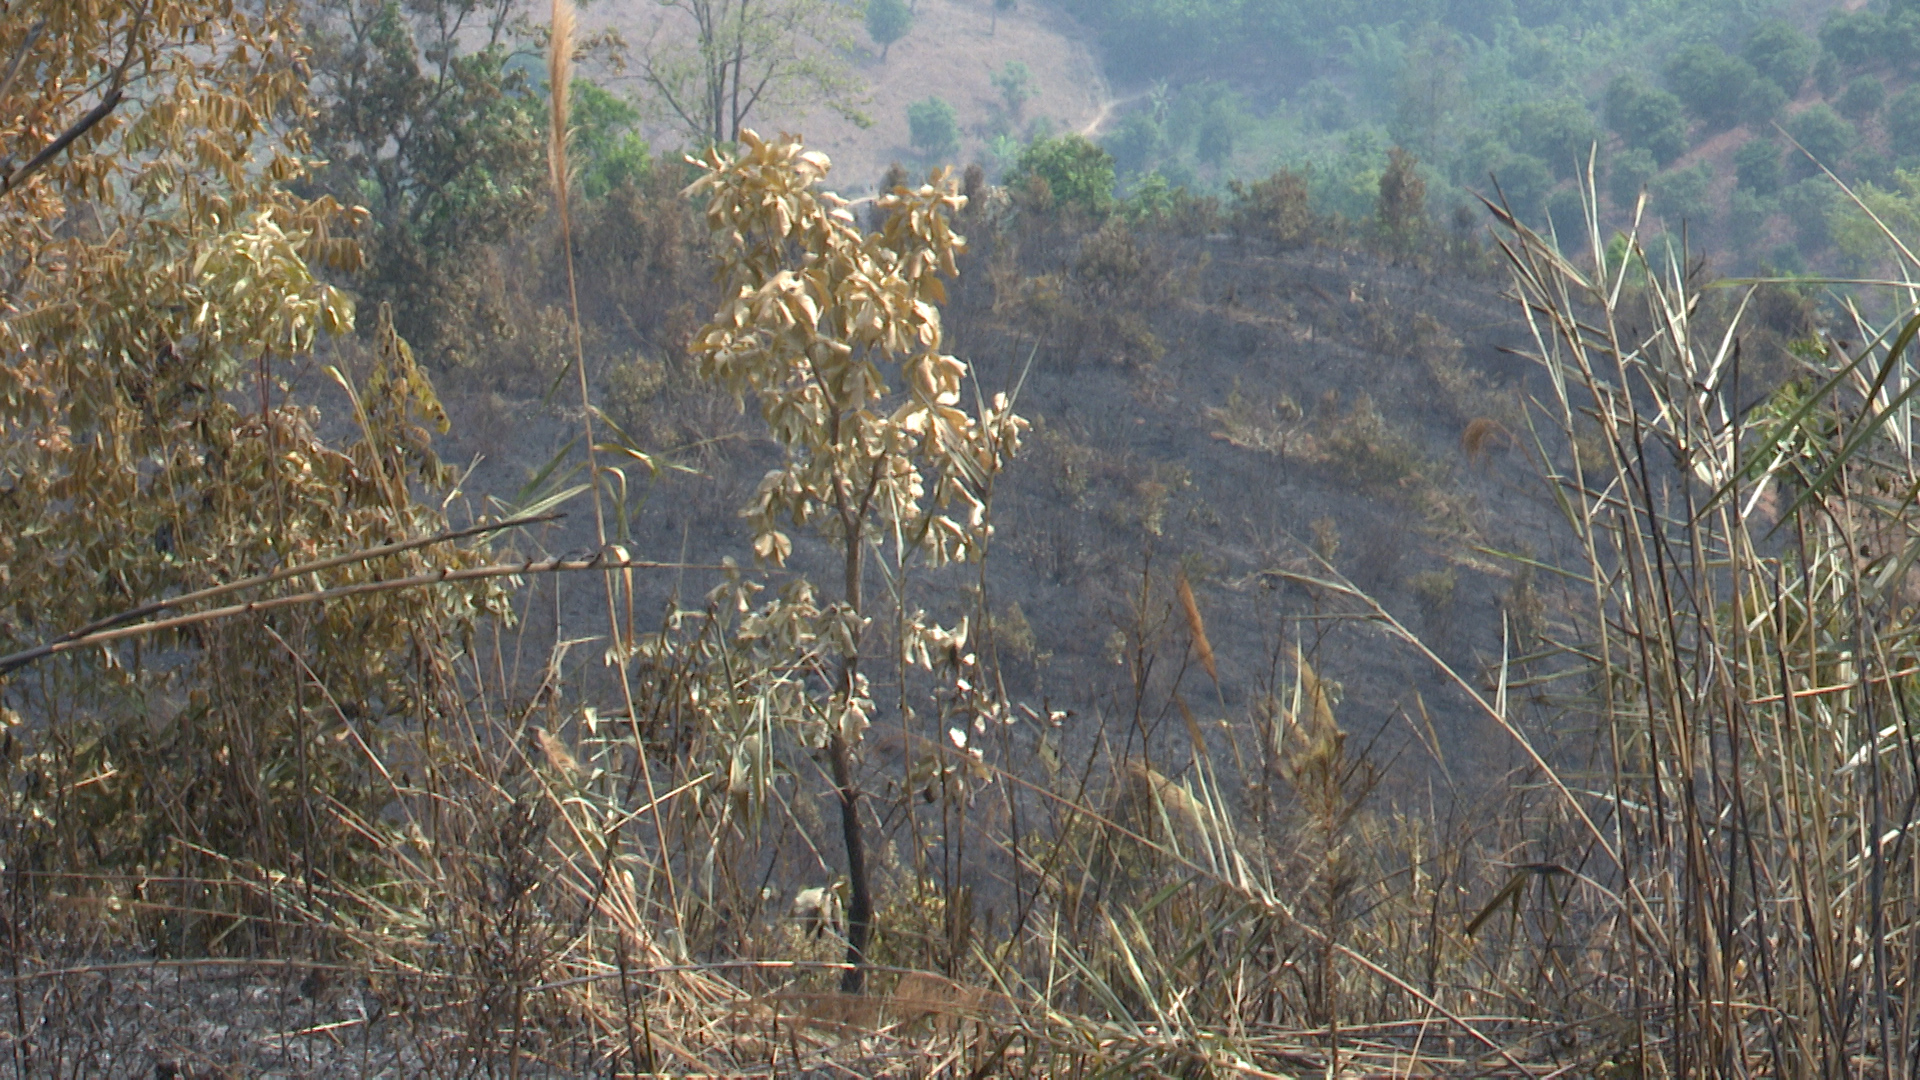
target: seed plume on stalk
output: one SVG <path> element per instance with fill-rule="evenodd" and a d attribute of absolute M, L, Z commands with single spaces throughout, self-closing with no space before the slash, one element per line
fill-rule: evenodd
<path fill-rule="evenodd" d="M 551 108 L 548 156 L 551 180 L 561 215 L 567 214 L 569 171 L 567 147 L 569 134 L 570 88 L 572 77 L 575 16 L 573 0 L 552 0 L 550 38 L 548 54 L 549 86 Z"/>

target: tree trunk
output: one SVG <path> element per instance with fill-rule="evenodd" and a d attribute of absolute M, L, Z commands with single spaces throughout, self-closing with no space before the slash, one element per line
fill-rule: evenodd
<path fill-rule="evenodd" d="M 842 832 L 847 854 L 850 888 L 846 963 L 852 965 L 843 973 L 842 992 L 850 994 L 863 993 L 867 949 L 873 922 L 873 908 L 867 869 L 861 815 L 861 794 L 854 785 L 852 773 L 852 749 L 837 731 L 830 737 L 829 746 L 833 782 L 840 802 Z"/>
<path fill-rule="evenodd" d="M 837 726 L 829 738 L 832 779 L 840 805 L 843 840 L 846 849 L 849 884 L 847 970 L 843 976 L 842 991 L 849 994 L 863 993 L 867 950 L 873 921 L 873 906 L 863 837 L 862 796 L 854 782 L 853 749 Z M 856 615 L 863 613 L 863 540 L 860 529 L 848 528 L 849 539 L 844 564 L 844 599 Z M 851 700 L 857 684 L 859 645 L 857 637 L 852 654 L 843 659 L 840 690 L 845 703 Z M 858 511 L 864 516 L 864 502 Z"/>

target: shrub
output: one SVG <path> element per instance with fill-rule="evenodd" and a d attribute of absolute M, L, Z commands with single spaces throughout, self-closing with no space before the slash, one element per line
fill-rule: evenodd
<path fill-rule="evenodd" d="M 1651 153 L 1644 149 L 1634 149 L 1616 157 L 1609 167 L 1609 193 L 1615 206 L 1622 210 L 1629 210 L 1635 205 L 1640 194 L 1658 171 L 1658 165 Z"/>
<path fill-rule="evenodd" d="M 1535 223 L 1544 209 L 1545 201 L 1554 184 L 1552 173 L 1545 162 L 1529 154 L 1512 153 L 1494 169 L 1493 179 L 1501 194 L 1516 213 L 1524 220 Z"/>
<path fill-rule="evenodd" d="M 1506 141 L 1512 148 L 1544 160 L 1557 178 L 1566 179 L 1584 174 L 1593 147 L 1602 137 L 1587 105 L 1577 100 L 1565 97 L 1539 101 L 1528 100 L 1517 104 L 1508 112 L 1505 125 Z"/>
<path fill-rule="evenodd" d="M 1379 411 L 1370 395 L 1362 392 L 1345 413 L 1325 412 L 1316 417 L 1320 445 L 1330 466 L 1340 479 L 1371 493 L 1389 493 L 1397 491 L 1421 479 L 1428 464 L 1417 446 L 1406 434 L 1389 424 Z"/>
<path fill-rule="evenodd" d="M 1682 103 L 1674 94 L 1650 86 L 1636 75 L 1622 75 L 1613 80 L 1606 91 L 1606 113 L 1610 128 L 1622 136 L 1630 148 L 1648 150 L 1661 165 L 1669 162 L 1683 153 L 1687 145 L 1687 130 Z"/>
<path fill-rule="evenodd" d="M 1795 227 L 1797 241 L 1804 252 L 1813 252 L 1825 247 L 1830 242 L 1829 213 L 1836 200 L 1836 192 L 1832 183 L 1822 176 L 1803 180 L 1782 190 L 1779 198 L 1782 210 Z"/>
<path fill-rule="evenodd" d="M 1010 187 L 1028 186 L 1034 179 L 1043 182 L 1053 205 L 1071 208 L 1096 217 L 1104 216 L 1112 208 L 1116 178 L 1113 158 L 1107 152 L 1078 134 L 1068 134 L 1055 138 L 1035 140 L 1022 151 L 1007 182 Z"/>
<path fill-rule="evenodd" d="M 1376 218 L 1384 240 L 1395 255 L 1403 257 L 1411 253 L 1427 231 L 1426 182 L 1420 171 L 1418 159 L 1411 153 L 1396 146 L 1389 151 L 1389 165 L 1380 178 Z"/>
<path fill-rule="evenodd" d="M 1789 100 L 1789 95 L 1769 79 L 1756 77 L 1751 82 L 1741 107 L 1740 118 L 1744 123 L 1758 127 L 1767 125 L 1777 117 Z"/>
<path fill-rule="evenodd" d="M 1910 86 L 1891 100 L 1884 120 L 1890 148 L 1897 158 L 1920 156 L 1920 83 Z"/>
<path fill-rule="evenodd" d="M 1755 246 L 1764 236 L 1766 223 L 1776 209 L 1776 203 L 1744 187 L 1734 190 L 1729 201 L 1728 224 L 1729 238 L 1737 249 L 1748 250 Z"/>
<path fill-rule="evenodd" d="M 1236 232 L 1289 246 L 1302 244 L 1311 238 L 1317 226 L 1311 209 L 1309 184 L 1305 174 L 1282 168 L 1264 180 L 1248 184 L 1237 181 L 1230 182 L 1229 189 L 1233 199 L 1232 222 Z"/>
<path fill-rule="evenodd" d="M 1758 196 L 1769 196 L 1778 191 L 1782 181 L 1782 148 L 1770 138 L 1754 138 L 1741 145 L 1734 155 L 1735 170 L 1739 186 Z"/>
<path fill-rule="evenodd" d="M 1672 227 L 1677 227 L 1683 222 L 1690 222 L 1697 227 L 1704 224 L 1711 208 L 1709 197 L 1712 178 L 1712 168 L 1704 161 L 1689 168 L 1673 170 L 1656 177 L 1650 185 L 1653 209 Z"/>
<path fill-rule="evenodd" d="M 1848 67 L 1859 67 L 1881 57 L 1887 31 L 1886 19 L 1881 15 L 1870 11 L 1851 12 L 1835 11 L 1825 19 L 1819 31 L 1820 42 L 1827 51 Z"/>
<path fill-rule="evenodd" d="M 960 133 L 955 109 L 945 100 L 935 96 L 910 105 L 907 110 L 911 145 L 924 156 L 930 159 L 947 159 L 958 153 Z"/>
<path fill-rule="evenodd" d="M 1148 171 L 1165 152 L 1166 140 L 1162 125 L 1148 111 L 1133 111 L 1122 118 L 1104 144 L 1115 160 L 1118 171 L 1124 175 Z"/>
<path fill-rule="evenodd" d="M 1558 237 L 1563 250 L 1578 250 L 1582 237 L 1586 230 L 1585 209 L 1579 192 L 1572 189 L 1563 188 L 1553 192 L 1546 203 L 1547 222 Z"/>
<path fill-rule="evenodd" d="M 1834 168 L 1858 140 L 1858 133 L 1854 126 L 1825 104 L 1817 104 L 1788 119 L 1784 126 L 1788 132 L 1815 161 L 1830 168 Z"/>
<path fill-rule="evenodd" d="M 1212 93 L 1201 109 L 1195 136 L 1195 155 L 1202 162 L 1217 168 L 1225 164 L 1232 154 L 1246 122 L 1235 95 L 1221 91 Z"/>
<path fill-rule="evenodd" d="M 1002 103 L 1010 119 L 1017 120 L 1023 112 L 1025 106 L 1035 95 L 1032 72 L 1026 63 L 1018 60 L 1009 60 L 989 80 L 1001 96 Z"/>
<path fill-rule="evenodd" d="M 588 80 L 576 79 L 572 85 L 573 147 L 580 166 L 580 184 L 582 192 L 588 199 L 604 198 L 613 188 L 643 182 L 652 169 L 651 150 L 635 129 L 641 117 L 638 107 Z"/>
<path fill-rule="evenodd" d="M 1886 100 L 1886 90 L 1883 81 L 1873 75 L 1863 75 L 1851 81 L 1836 104 L 1838 111 L 1847 118 L 1857 122 L 1864 122 L 1877 113 Z"/>
<path fill-rule="evenodd" d="M 1777 86 L 1787 95 L 1795 94 L 1804 83 L 1819 53 L 1818 44 L 1783 20 L 1771 19 L 1760 24 L 1749 37 L 1742 53 L 1743 58 L 1762 76 Z"/>
<path fill-rule="evenodd" d="M 1690 111 L 1711 128 L 1720 129 L 1730 127 L 1739 122 L 1747 107 L 1757 75 L 1751 64 L 1710 45 L 1695 45 L 1682 50 L 1669 62 L 1666 71 L 1667 83 Z"/>

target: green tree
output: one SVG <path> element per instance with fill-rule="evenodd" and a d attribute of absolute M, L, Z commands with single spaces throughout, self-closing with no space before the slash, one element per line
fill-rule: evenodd
<path fill-rule="evenodd" d="M 911 145 L 925 157 L 932 159 L 948 158 L 958 153 L 960 132 L 955 111 L 949 103 L 938 97 L 931 97 L 910 105 L 907 110 Z"/>
<path fill-rule="evenodd" d="M 1392 89 L 1394 94 L 1390 133 L 1401 145 L 1410 147 L 1432 162 L 1452 148 L 1457 123 L 1470 106 L 1464 60 L 1465 48 L 1457 35 L 1433 25 L 1417 34 L 1406 55 Z"/>
<path fill-rule="evenodd" d="M 1146 172 L 1152 169 L 1166 151 L 1166 136 L 1162 124 L 1147 110 L 1137 110 L 1124 115 L 1103 144 L 1111 154 L 1120 173 L 1128 175 Z"/>
<path fill-rule="evenodd" d="M 1546 210 L 1546 221 L 1553 231 L 1564 251 L 1583 250 L 1583 241 L 1587 234 L 1586 208 L 1578 191 L 1570 188 L 1559 188 L 1552 192 L 1548 198 Z"/>
<path fill-rule="evenodd" d="M 1756 76 L 1748 85 L 1748 92 L 1739 109 L 1739 117 L 1742 122 L 1755 127 L 1766 127 L 1776 119 L 1789 100 L 1787 93 L 1769 79 Z"/>
<path fill-rule="evenodd" d="M 939 307 L 965 245 L 949 222 L 962 203 L 942 170 L 928 186 L 882 194 L 876 206 L 888 216 L 878 234 L 865 235 L 814 191 L 827 172 L 827 159 L 791 141 L 766 142 L 745 131 L 739 158 L 710 149 L 693 193 L 706 199 L 726 301 L 690 347 L 700 373 L 743 401 L 753 397 L 785 453 L 746 509 L 758 558 L 778 566 L 792 550 L 787 528 L 815 531 L 840 555 L 840 597 L 824 609 L 813 602 L 811 588 L 786 587 L 787 602 L 758 620 L 761 626 L 800 624 L 796 634 L 832 644 L 839 655 L 828 700 L 800 699 L 800 715 L 783 716 L 810 746 L 825 747 L 840 812 L 850 888 L 846 992 L 862 990 L 874 913 L 856 758 L 872 706 L 861 664 L 873 606 L 865 578 L 870 548 L 897 567 L 916 557 L 934 566 L 980 558 L 991 530 L 984 501 L 994 476 L 1018 447 L 1024 423 L 1001 396 L 976 413 L 963 408 L 968 366 L 944 352 Z M 929 627 L 902 609 L 901 656 L 922 658 L 966 637 Z"/>
<path fill-rule="evenodd" d="M 1608 192 L 1616 208 L 1624 212 L 1632 210 L 1643 191 L 1658 171 L 1658 163 L 1650 152 L 1644 149 L 1635 149 L 1615 156 L 1608 169 Z"/>
<path fill-rule="evenodd" d="M 1589 109 L 1580 101 L 1566 97 L 1544 99 L 1529 99 L 1516 104 L 1506 112 L 1503 126 L 1506 142 L 1514 149 L 1545 160 L 1556 177 L 1565 179 L 1585 174 L 1591 152 L 1602 137 Z"/>
<path fill-rule="evenodd" d="M 1795 237 L 1803 255 L 1814 253 L 1827 246 L 1831 240 L 1830 223 L 1832 211 L 1840 200 L 1837 188 L 1826 177 L 1811 177 L 1783 188 L 1778 198 L 1782 211 L 1795 228 Z"/>
<path fill-rule="evenodd" d="M 1737 180 L 1741 188 L 1748 190 L 1757 196 L 1770 196 L 1779 191 L 1783 178 L 1781 147 L 1771 139 L 1755 138 L 1743 143 L 1735 152 L 1734 161 Z"/>
<path fill-rule="evenodd" d="M 1858 67 L 1873 62 L 1883 54 L 1888 29 L 1885 17 L 1879 13 L 1871 11 L 1846 12 L 1834 10 L 1823 22 L 1819 31 L 1820 42 L 1827 51 L 1848 67 Z"/>
<path fill-rule="evenodd" d="M 456 283 L 478 247 L 498 242 L 533 219 L 538 210 L 545 176 L 541 106 L 536 89 L 521 69 L 508 65 L 509 2 L 497 0 L 484 6 L 462 3 L 429 4 L 416 19 L 396 0 L 328 0 L 316 8 L 313 31 L 318 111 L 311 128 L 314 151 L 329 163 L 318 182 L 342 200 L 363 203 L 372 213 L 366 286 L 376 299 L 392 301 L 399 332 L 442 362 L 457 364 L 467 359 L 471 344 L 454 329 L 470 319 L 470 303 Z"/>
<path fill-rule="evenodd" d="M 1684 221 L 1697 229 L 1704 226 L 1711 211 L 1710 194 L 1713 174 L 1710 166 L 1704 161 L 1688 168 L 1671 170 L 1655 177 L 1649 185 L 1652 210 L 1666 220 L 1670 229 L 1678 229 Z"/>
<path fill-rule="evenodd" d="M 619 186 L 639 183 L 647 177 L 652 167 L 651 149 L 635 128 L 642 116 L 637 107 L 587 79 L 575 79 L 572 86 L 572 146 L 579 164 L 581 192 L 589 199 L 599 199 Z"/>
<path fill-rule="evenodd" d="M 1669 62 L 1666 69 L 1667 82 L 1689 111 L 1714 130 L 1731 127 L 1738 123 L 1744 115 L 1758 75 L 1748 62 L 1709 45 L 1696 45 L 1681 50 Z"/>
<path fill-rule="evenodd" d="M 1644 80 L 1634 75 L 1617 76 L 1609 85 L 1606 94 L 1606 114 L 1610 128 L 1622 136 L 1630 149 L 1645 149 L 1661 164 L 1672 161 L 1685 151 L 1687 144 L 1687 131 L 1682 104 L 1673 94 L 1647 85 Z"/>
<path fill-rule="evenodd" d="M 1877 76 L 1863 75 L 1852 80 L 1835 104 L 1838 111 L 1844 116 L 1856 123 L 1870 121 L 1886 101 L 1886 86 Z"/>
<path fill-rule="evenodd" d="M 1853 192 L 1865 206 L 1865 211 L 1848 199 L 1833 200 L 1828 211 L 1828 229 L 1835 247 L 1860 271 L 1870 271 L 1884 264 L 1899 264 L 1899 251 L 1873 219 L 1877 218 L 1897 236 L 1905 238 L 1920 236 L 1920 172 L 1898 170 L 1892 188 L 1882 188 L 1870 183 L 1858 185 Z"/>
<path fill-rule="evenodd" d="M 1194 154 L 1201 162 L 1217 168 L 1223 166 L 1231 157 L 1246 122 L 1235 95 L 1222 88 L 1211 94 L 1200 111 L 1199 122 L 1195 130 Z"/>
<path fill-rule="evenodd" d="M 821 106 L 863 127 L 871 122 L 861 109 L 865 90 L 840 57 L 853 47 L 854 8 L 841 0 L 656 0 L 660 12 L 648 45 L 639 56 L 639 73 L 661 111 L 697 146 L 736 142 L 751 117 L 760 110 L 787 110 L 797 114 Z"/>
<path fill-rule="evenodd" d="M 1494 168 L 1491 179 L 1514 212 L 1524 220 L 1536 221 L 1554 184 L 1552 173 L 1543 160 L 1528 154 L 1514 152 L 1506 155 Z"/>
<path fill-rule="evenodd" d="M 1920 84 L 1911 85 L 1893 98 L 1886 111 L 1885 122 L 1890 148 L 1897 159 L 1920 159 Z"/>
<path fill-rule="evenodd" d="M 1027 64 L 1019 60 L 1008 60 L 998 72 L 991 74 L 990 81 L 1000 94 L 1003 106 L 1009 119 L 1015 122 L 1022 116 L 1025 106 L 1034 97 L 1035 91 L 1033 76 Z"/>
<path fill-rule="evenodd" d="M 1789 118 L 1784 125 L 1787 132 L 1814 160 L 1830 168 L 1836 167 L 1858 140 L 1858 131 L 1828 105 L 1820 102 Z"/>
<path fill-rule="evenodd" d="M 882 61 L 886 59 L 892 44 L 905 37 L 910 30 L 914 16 L 905 0 L 868 0 L 865 18 L 867 31 L 874 42 L 882 47 Z"/>
<path fill-rule="evenodd" d="M 1789 96 L 1795 94 L 1805 82 L 1819 54 L 1818 44 L 1784 20 L 1770 19 L 1759 24 L 1750 35 L 1741 55 L 1759 74 L 1773 83 Z"/>
<path fill-rule="evenodd" d="M 1730 238 L 1737 250 L 1749 251 L 1765 238 L 1767 221 L 1777 209 L 1776 202 L 1742 186 L 1735 190 L 1729 199 L 1728 228 Z"/>
<path fill-rule="evenodd" d="M 1111 209 L 1116 178 L 1114 160 L 1107 152 L 1078 134 L 1068 134 L 1056 138 L 1036 140 L 1023 150 L 1007 180 L 1008 186 L 1018 188 L 1036 179 L 1044 184 L 1054 205 L 1072 208 L 1095 217 L 1102 217 Z"/>

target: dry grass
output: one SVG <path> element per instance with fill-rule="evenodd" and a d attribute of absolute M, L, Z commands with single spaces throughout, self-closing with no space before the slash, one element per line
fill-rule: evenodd
<path fill-rule="evenodd" d="M 1910 838 L 1920 803 L 1920 750 L 1909 723 L 1920 645 L 1911 619 L 1920 531 L 1910 397 L 1916 295 L 1902 291 L 1895 325 L 1848 328 L 1855 351 L 1830 350 L 1757 410 L 1734 416 L 1737 332 L 1694 334 L 1692 283 L 1657 266 L 1598 280 L 1508 220 L 1507 251 L 1550 391 L 1512 436 L 1536 457 L 1562 511 L 1568 563 L 1521 562 L 1507 598 L 1509 649 L 1488 672 L 1460 672 L 1330 565 L 1341 544 L 1331 522 L 1270 578 L 1308 589 L 1316 609 L 1276 636 L 1270 679 L 1232 708 L 1191 693 L 1190 660 L 1216 678 L 1207 626 L 1188 580 L 1144 568 L 1115 649 L 1135 687 L 1127 707 L 1080 719 L 1004 699 L 978 638 L 935 637 L 917 674 L 900 649 L 896 710 L 879 718 L 858 778 L 872 801 L 881 916 L 868 995 L 841 994 L 838 930 L 793 918 L 798 893 L 836 888 L 832 782 L 787 709 L 805 712 L 826 655 L 815 642 L 774 649 L 753 624 L 767 612 L 739 574 L 642 633 L 632 620 L 630 566 L 572 565 L 602 577 L 619 680 L 565 661 L 566 642 L 519 678 L 521 631 L 549 602 L 523 590 L 514 620 L 481 621 L 471 640 L 421 640 L 403 719 L 374 739 L 306 668 L 300 706 L 355 759 L 349 775 L 301 788 L 307 808 L 350 859 L 308 847 L 215 851 L 157 825 L 178 874 L 85 872 L 86 819 L 44 810 L 109 779 L 60 772 L 56 727 L 22 729 L 5 816 L 0 1022 L 18 1075 L 642 1075 L 1834 1076 L 1907 1074 L 1913 1064 L 1920 871 Z M 1500 799 L 1462 800 L 1468 815 L 1381 796 L 1383 769 L 1342 719 L 1365 714 L 1322 670 L 1317 623 L 1346 618 L 1434 664 L 1524 764 Z M 1315 437 L 1355 484 L 1395 490 L 1427 468 L 1366 405 L 1327 414 Z M 1438 627 L 1454 600 L 1451 574 L 1429 571 L 1417 587 Z M 1084 494 L 1086 465 L 1060 434 L 1062 497 Z M 1214 417 L 1237 432 L 1282 418 L 1239 402 Z M 129 1024 L 140 1000 L 179 1022 Z"/>

